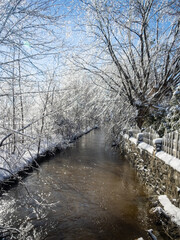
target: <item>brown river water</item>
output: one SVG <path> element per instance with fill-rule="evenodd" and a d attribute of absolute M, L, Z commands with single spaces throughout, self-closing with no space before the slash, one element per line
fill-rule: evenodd
<path fill-rule="evenodd" d="M 146 240 L 149 239 L 146 230 L 154 227 L 150 220 L 148 213 L 148 202 L 147 197 L 142 186 L 139 182 L 134 171 L 127 162 L 122 158 L 118 152 L 106 146 L 105 141 L 104 134 L 97 129 L 84 136 L 74 143 L 73 146 L 52 157 L 43 163 L 39 169 L 34 171 L 19 184 L 3 194 L 0 198 L 0 225 L 10 229 L 6 232 L 6 237 L 0 239 L 5 240 L 13 239 L 36 240 L 133 240 L 142 237 Z"/>

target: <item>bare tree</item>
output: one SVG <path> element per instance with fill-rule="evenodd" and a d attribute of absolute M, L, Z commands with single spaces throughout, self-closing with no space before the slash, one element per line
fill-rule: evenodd
<path fill-rule="evenodd" d="M 85 48 L 84 52 L 74 57 L 74 61 L 77 66 L 92 73 L 106 83 L 109 90 L 126 96 L 130 105 L 134 107 L 137 111 L 136 121 L 140 129 L 144 123 L 151 124 L 157 111 L 161 111 L 159 107 L 168 94 L 172 94 L 171 88 L 180 82 L 179 66 L 180 62 L 179 55 L 180 50 L 179 45 L 179 35 L 180 21 L 178 13 L 180 8 L 177 0 L 168 1 L 164 0 L 160 1 L 153 0 L 141 1 L 110 1 L 82 0 L 85 12 L 87 13 L 87 23 L 79 25 L 84 32 L 87 27 L 90 38 L 91 50 Z M 102 67 L 104 64 L 113 65 L 112 69 L 113 73 L 103 71 Z M 89 58 L 85 57 L 88 51 Z"/>

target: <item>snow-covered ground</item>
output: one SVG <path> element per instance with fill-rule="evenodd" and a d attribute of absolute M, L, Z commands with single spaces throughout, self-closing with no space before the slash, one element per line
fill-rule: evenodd
<path fill-rule="evenodd" d="M 166 213 L 170 216 L 172 221 L 175 222 L 179 227 L 180 225 L 180 208 L 177 207 L 172 204 L 166 195 L 161 195 L 158 197 L 159 201 L 163 207 Z"/>
<path fill-rule="evenodd" d="M 23 147 L 19 148 L 19 154 L 14 154 L 8 155 L 8 153 L 2 150 L 0 150 L 0 182 L 2 182 L 7 179 L 15 175 L 19 172 L 24 170 L 27 167 L 31 165 L 33 161 L 37 159 L 37 153 L 38 149 L 36 144 L 32 145 L 33 144 L 27 145 L 27 143 L 25 147 L 23 144 Z M 95 128 L 92 128 L 88 127 L 88 128 L 81 131 L 75 134 L 72 138 L 72 139 L 67 139 L 69 140 L 63 138 L 62 135 L 55 135 L 51 136 L 51 140 L 48 141 L 45 139 L 41 141 L 41 146 L 39 154 L 40 156 L 44 156 L 47 152 L 51 152 L 53 153 L 57 148 L 61 150 L 66 148 L 69 146 L 73 139 L 75 139 L 88 132 Z"/>

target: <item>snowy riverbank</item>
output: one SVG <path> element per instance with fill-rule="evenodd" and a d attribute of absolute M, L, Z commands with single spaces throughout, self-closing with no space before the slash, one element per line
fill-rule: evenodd
<path fill-rule="evenodd" d="M 150 200 L 152 203 L 152 213 L 157 224 L 165 229 L 165 235 L 166 231 L 172 238 L 170 239 L 179 239 L 180 235 L 180 202 L 179 198 L 180 190 L 180 159 L 177 158 L 163 151 L 156 152 L 155 147 L 143 142 L 138 143 L 137 139 L 126 134 L 124 134 L 124 145 L 125 157 L 131 162 L 133 167 L 137 169 L 137 174 L 146 186 L 150 196 L 155 196 Z"/>
<path fill-rule="evenodd" d="M 94 129 L 98 127 L 97 126 L 93 127 L 88 127 L 85 129 L 73 135 L 70 139 L 64 139 L 61 134 L 52 136 L 50 140 L 42 140 L 41 143 L 41 147 L 38 155 L 37 145 L 36 144 L 32 145 L 32 144 L 28 146 L 27 144 L 19 149 L 18 153 L 9 155 L 4 150 L 0 150 L 0 184 L 2 184 L 10 178 L 17 179 L 18 173 L 19 173 L 32 166 L 33 163 L 39 159 L 43 157 L 47 156 L 47 154 L 54 154 L 57 150 L 61 150 L 67 148 L 73 142 L 77 139 L 93 130 Z"/>

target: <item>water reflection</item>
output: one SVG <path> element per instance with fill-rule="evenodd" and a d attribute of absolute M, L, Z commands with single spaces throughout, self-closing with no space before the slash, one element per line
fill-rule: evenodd
<path fill-rule="evenodd" d="M 23 185 L 19 185 L 3 195 L 0 201 L 0 225 L 17 229 L 21 233 L 9 230 L 9 236 L 3 239 L 29 239 L 40 240 L 44 239 L 51 240 L 65 239 L 70 240 L 82 239 L 84 240 L 98 239 L 106 240 L 115 239 L 132 240 L 139 237 L 143 237 L 148 240 L 145 230 L 152 227 L 149 222 L 147 206 L 147 200 L 142 188 L 139 184 L 135 176 L 134 172 L 124 160 L 120 158 L 118 153 L 113 151 L 105 146 L 103 134 L 98 131 L 95 131 L 85 136 L 75 143 L 73 147 L 66 150 L 54 157 L 49 161 L 43 163 L 40 170 L 34 172 L 28 177 L 24 181 Z"/>

